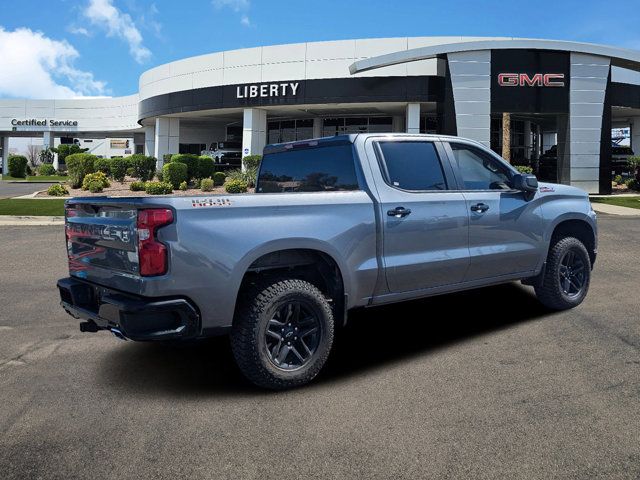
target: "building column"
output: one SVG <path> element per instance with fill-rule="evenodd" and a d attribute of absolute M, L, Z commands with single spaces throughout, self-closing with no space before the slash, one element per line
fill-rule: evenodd
<path fill-rule="evenodd" d="M 144 129 L 144 154 L 147 156 L 155 156 L 155 126 L 145 126 Z"/>
<path fill-rule="evenodd" d="M 180 119 L 171 117 L 160 117 L 156 119 L 154 134 L 154 155 L 157 160 L 157 167 L 161 168 L 164 163 L 164 156 L 167 154 L 175 154 L 179 153 L 179 139 Z"/>
<path fill-rule="evenodd" d="M 253 108 L 244 109 L 243 120 L 242 157 L 249 155 L 261 155 L 266 144 L 267 122 L 267 114 L 266 110 Z"/>
<path fill-rule="evenodd" d="M 406 109 L 406 132 L 413 134 L 420 134 L 420 103 L 408 103 Z"/>
<path fill-rule="evenodd" d="M 591 193 L 598 193 L 600 189 L 600 145 L 606 92 L 610 68 L 610 58 L 571 52 L 570 57 L 570 92 L 568 150 L 569 183 Z"/>
<path fill-rule="evenodd" d="M 323 124 L 323 119 L 319 117 L 317 117 L 313 119 L 313 138 L 321 138 L 322 136 Z M 639 126 L 640 128 L 640 124 L 639 122 Z"/>
<path fill-rule="evenodd" d="M 9 141 L 10 137 L 0 137 L 2 152 L 2 166 L 3 164 L 2 173 L 4 175 L 8 175 L 8 167 L 9 145 Z"/>

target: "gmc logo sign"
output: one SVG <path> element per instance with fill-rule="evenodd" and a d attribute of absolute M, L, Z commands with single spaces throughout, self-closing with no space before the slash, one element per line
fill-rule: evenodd
<path fill-rule="evenodd" d="M 557 73 L 547 73 L 549 74 L 536 73 L 531 76 L 526 73 L 500 73 L 498 76 L 498 82 L 499 86 L 510 87 L 527 87 L 564 87 L 565 85 L 564 79 L 566 75 Z"/>

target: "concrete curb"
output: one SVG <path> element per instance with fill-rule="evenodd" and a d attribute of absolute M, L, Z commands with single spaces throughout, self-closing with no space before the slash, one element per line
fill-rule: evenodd
<path fill-rule="evenodd" d="M 619 206 L 593 202 L 591 205 L 594 211 L 601 213 L 609 214 L 613 215 L 632 216 L 640 216 L 640 209 Z"/>
<path fill-rule="evenodd" d="M 20 216 L 0 215 L 0 226 L 51 226 L 64 225 L 64 216 Z"/>

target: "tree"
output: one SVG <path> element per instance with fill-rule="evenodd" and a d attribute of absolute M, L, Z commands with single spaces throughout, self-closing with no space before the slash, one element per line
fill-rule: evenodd
<path fill-rule="evenodd" d="M 511 161 L 511 137 L 510 133 L 511 129 L 511 120 L 510 113 L 504 111 L 503 115 L 502 128 L 502 155 L 503 159 L 510 163 Z"/>
<path fill-rule="evenodd" d="M 42 147 L 35 145 L 31 144 L 27 146 L 27 158 L 31 166 L 36 167 L 40 164 L 40 154 Z"/>
<path fill-rule="evenodd" d="M 82 148 L 76 144 L 62 144 L 55 148 L 51 149 L 53 152 L 58 154 L 58 162 L 60 166 L 66 163 L 66 157 L 73 154 L 86 152 L 90 149 L 86 148 Z"/>

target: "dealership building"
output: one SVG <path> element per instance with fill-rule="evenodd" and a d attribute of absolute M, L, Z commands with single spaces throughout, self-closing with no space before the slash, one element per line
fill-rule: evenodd
<path fill-rule="evenodd" d="M 632 149 L 640 152 L 640 51 L 577 42 L 508 38 L 446 37 L 413 37 L 403 38 L 347 40 L 258 47 L 207 54 L 158 66 L 140 75 L 138 94 L 115 98 L 47 100 L 0 99 L 0 141 L 2 157 L 8 154 L 10 137 L 42 137 L 45 147 L 74 141 L 105 157 L 140 152 L 162 159 L 170 153 L 199 153 L 218 141 L 241 141 L 243 155 L 260 153 L 266 144 L 348 133 L 375 132 L 438 133 L 472 138 L 501 153 L 504 113 L 509 113 L 511 163 L 531 166 L 541 179 L 574 185 L 592 193 L 608 193 L 611 189 L 612 128 L 628 130 Z M 91 146 L 99 142 L 110 144 L 100 152 Z"/>

